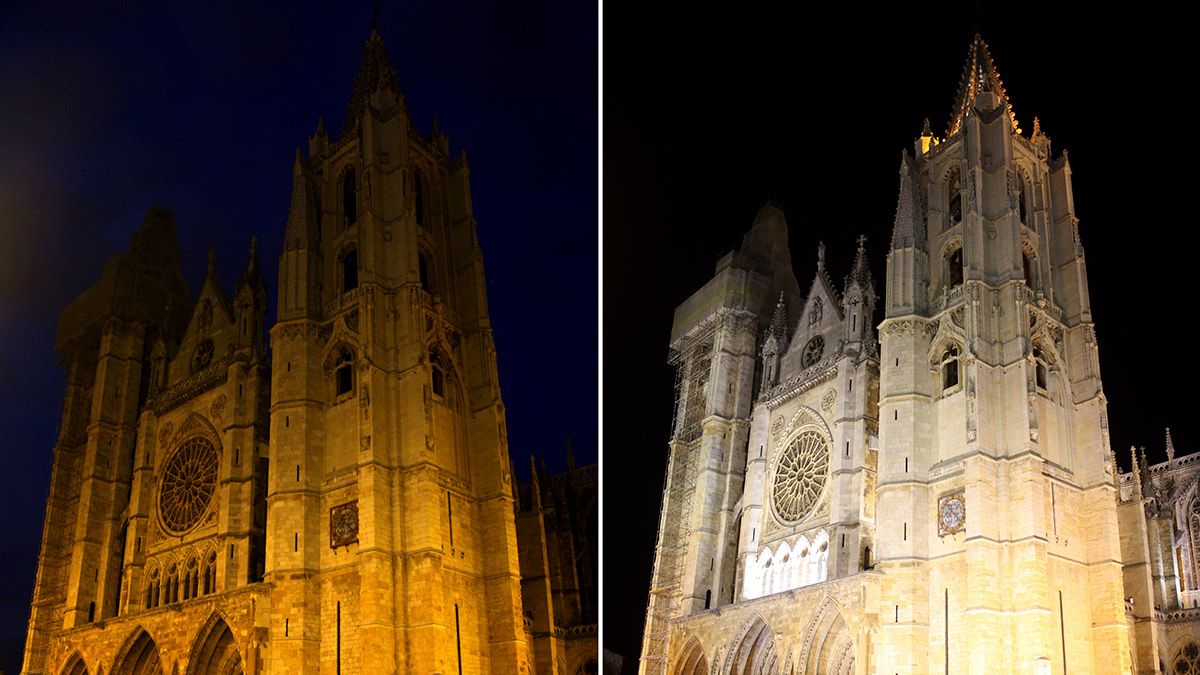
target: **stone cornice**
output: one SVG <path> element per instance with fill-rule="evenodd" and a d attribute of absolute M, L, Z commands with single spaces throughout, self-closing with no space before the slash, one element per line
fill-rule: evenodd
<path fill-rule="evenodd" d="M 163 391 L 155 397 L 150 407 L 156 415 L 160 416 L 190 399 L 217 386 L 226 382 L 228 375 L 228 368 L 234 359 L 226 358 L 212 363 L 208 367 Z"/>

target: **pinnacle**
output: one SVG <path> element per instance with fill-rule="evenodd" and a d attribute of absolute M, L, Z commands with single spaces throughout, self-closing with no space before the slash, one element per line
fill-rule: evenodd
<path fill-rule="evenodd" d="M 781 291 L 768 332 L 769 335 L 773 335 L 785 343 L 787 336 L 787 323 L 786 308 L 783 291 Z"/>
<path fill-rule="evenodd" d="M 969 48 L 948 128 L 947 136 L 952 136 L 961 129 L 964 119 L 973 114 L 976 100 L 979 95 L 988 92 L 993 93 L 999 105 L 1003 106 L 1010 119 L 1014 131 L 1018 131 L 1016 120 L 999 74 L 986 43 L 977 31 Z"/>
<path fill-rule="evenodd" d="M 845 286 L 848 289 L 852 283 L 857 283 L 862 290 L 870 291 L 873 287 L 873 280 L 865 248 L 866 240 L 865 234 L 858 237 L 858 247 L 851 271 L 846 280 Z"/>
<path fill-rule="evenodd" d="M 342 130 L 343 137 L 354 131 L 371 95 L 377 91 L 390 91 L 400 95 L 396 71 L 391 62 L 383 40 L 374 26 L 363 48 L 363 55 L 355 81 L 352 95 L 348 104 Z"/>

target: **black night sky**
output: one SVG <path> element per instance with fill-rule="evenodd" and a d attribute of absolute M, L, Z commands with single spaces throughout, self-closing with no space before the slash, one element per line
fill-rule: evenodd
<path fill-rule="evenodd" d="M 58 312 L 98 277 L 104 260 L 126 248 L 148 206 L 162 202 L 176 215 L 185 273 L 195 294 L 203 278 L 208 244 L 216 242 L 220 278 L 230 291 L 256 233 L 271 296 L 277 287 L 277 263 L 290 195 L 294 148 L 304 148 L 321 115 L 331 131 L 339 130 L 371 20 L 371 3 L 168 3 L 49 3 L 0 4 L 0 443 L 0 492 L 5 499 L 0 527 L 0 568 L 9 580 L 0 591 L 0 671 L 19 673 L 65 374 L 54 365 L 53 342 Z M 537 0 L 530 3 L 458 2 L 383 3 L 378 21 L 415 123 L 427 135 L 433 116 L 451 141 L 451 154 L 467 149 L 513 457 L 521 475 L 528 475 L 528 454 L 543 456 L 550 471 L 565 470 L 564 440 L 571 435 L 579 464 L 597 461 L 597 141 L 598 73 L 597 7 Z"/>
<path fill-rule="evenodd" d="M 852 260 L 857 235 L 866 234 L 876 284 L 882 279 L 897 195 L 900 152 L 911 148 L 926 116 L 943 136 L 969 44 L 977 27 L 988 42 L 1021 125 L 1027 134 L 1037 114 L 1056 154 L 1069 149 L 1110 417 L 1112 444 L 1127 471 L 1130 444 L 1145 445 L 1152 462 L 1164 459 L 1163 426 L 1170 426 L 1179 453 L 1200 451 L 1193 392 L 1200 369 L 1190 351 L 1196 264 L 1190 229 L 1194 169 L 1180 170 L 1195 155 L 1192 34 L 1161 16 L 1072 12 L 1031 4 L 978 11 L 966 3 L 910 6 L 844 3 L 841 9 L 808 5 L 792 16 L 740 5 L 735 13 L 650 16 L 607 5 L 604 16 L 604 253 L 603 354 L 605 646 L 625 656 L 625 673 L 636 672 L 671 425 L 673 373 L 666 363 L 673 309 L 710 278 L 717 259 L 739 244 L 759 207 L 769 199 L 788 215 L 792 259 L 803 292 L 814 277 L 817 241 L 825 240 L 830 272 L 839 288 Z"/>

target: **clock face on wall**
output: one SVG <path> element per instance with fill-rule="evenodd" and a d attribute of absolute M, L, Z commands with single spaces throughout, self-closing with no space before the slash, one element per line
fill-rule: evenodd
<path fill-rule="evenodd" d="M 330 508 L 330 536 L 331 548 L 336 548 L 340 546 L 347 546 L 358 541 L 358 515 L 357 502 L 352 502 Z"/>
<path fill-rule="evenodd" d="M 963 493 L 957 493 L 939 498 L 938 511 L 939 536 L 959 532 L 965 530 L 965 499 Z"/>
<path fill-rule="evenodd" d="M 806 368 L 818 362 L 823 355 L 824 349 L 824 340 L 822 336 L 818 335 L 809 340 L 803 349 L 802 358 L 802 367 Z"/>

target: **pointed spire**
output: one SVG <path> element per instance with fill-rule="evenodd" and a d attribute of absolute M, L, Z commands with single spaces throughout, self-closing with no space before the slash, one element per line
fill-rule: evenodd
<path fill-rule="evenodd" d="M 1173 444 L 1173 440 L 1168 426 L 1165 431 L 1165 439 L 1166 453 L 1169 461 L 1173 460 L 1175 456 L 1175 449 Z"/>
<path fill-rule="evenodd" d="M 316 130 L 315 135 L 319 137 L 326 136 L 328 135 L 325 125 L 324 119 L 323 115 L 318 117 L 317 127 Z"/>
<path fill-rule="evenodd" d="M 781 291 L 773 316 L 772 321 L 768 330 L 768 335 L 776 337 L 780 345 L 786 345 L 788 331 L 786 306 L 783 291 Z"/>
<path fill-rule="evenodd" d="M 380 91 L 393 92 L 402 103 L 403 99 L 398 83 L 396 70 L 392 65 L 382 38 L 374 26 L 364 46 L 362 58 L 355 81 L 352 95 L 348 104 L 342 130 L 343 138 L 354 131 L 373 93 Z"/>
<path fill-rule="evenodd" d="M 873 280 L 865 248 L 866 238 L 865 234 L 858 237 L 858 247 L 851 271 L 847 277 L 845 283 L 845 288 L 848 290 L 852 283 L 856 283 L 863 291 L 873 292 Z"/>
<path fill-rule="evenodd" d="M 955 135 L 962 127 L 964 119 L 973 114 L 977 97 L 986 92 L 994 94 L 998 105 L 1003 106 L 1010 119 L 1013 130 L 1019 131 L 1016 120 L 1002 82 L 987 45 L 983 40 L 980 34 L 976 32 L 968 53 L 948 127 L 947 136 Z"/>
<path fill-rule="evenodd" d="M 817 269 L 819 273 L 825 270 L 825 246 L 823 241 L 819 241 L 818 246 L 818 256 Z"/>
<path fill-rule="evenodd" d="M 891 243 L 891 250 L 910 248 L 925 251 L 927 246 L 926 227 L 918 171 L 915 162 L 907 152 L 902 152 L 902 159 L 899 172 L 900 176 L 900 186 Z"/>
<path fill-rule="evenodd" d="M 1133 499 L 1138 500 L 1143 498 L 1141 479 L 1141 474 L 1136 446 L 1130 446 L 1132 474 Z"/>
<path fill-rule="evenodd" d="M 1031 139 L 1036 139 L 1042 135 L 1042 131 L 1040 125 L 1040 120 L 1036 115 L 1033 120 L 1033 127 L 1031 135 Z"/>
<path fill-rule="evenodd" d="M 293 167 L 293 189 L 285 232 L 284 248 L 313 244 L 309 237 L 316 234 L 316 218 L 312 211 L 310 197 L 311 190 L 305 161 L 299 148 L 297 147 Z"/>
<path fill-rule="evenodd" d="M 250 246 L 247 261 L 242 275 L 239 280 L 238 286 L 249 286 L 252 288 L 263 286 L 263 280 L 261 270 L 261 265 L 257 254 L 256 245 L 258 239 L 256 235 L 251 235 Z"/>

